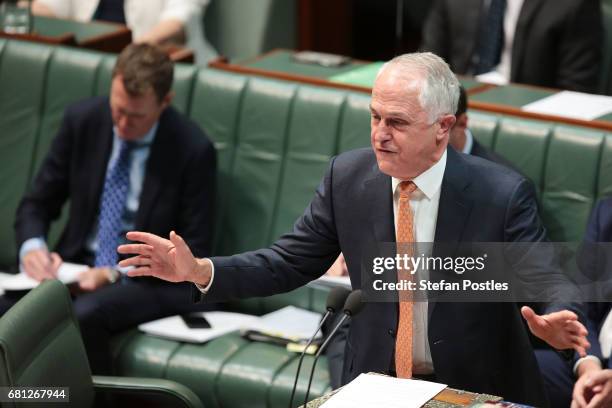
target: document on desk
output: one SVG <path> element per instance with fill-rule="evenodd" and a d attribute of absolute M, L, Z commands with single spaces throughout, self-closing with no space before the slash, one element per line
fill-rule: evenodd
<path fill-rule="evenodd" d="M 526 105 L 521 108 L 524 111 L 565 117 L 586 120 L 592 120 L 612 112 L 612 97 L 608 96 L 590 94 L 571 91 L 562 91 Z"/>
<path fill-rule="evenodd" d="M 217 311 L 200 313 L 207 320 L 211 327 L 209 328 L 190 328 L 180 316 L 172 316 L 141 324 L 138 326 L 139 330 L 151 335 L 181 341 L 196 343 L 203 343 L 228 333 L 239 330 L 245 326 L 249 326 L 259 317 L 240 313 Z"/>
<path fill-rule="evenodd" d="M 0 272 L 0 289 L 7 291 L 16 291 L 29 290 L 39 285 L 39 282 L 22 272 L 15 274 Z M 77 281 L 79 274 L 89 269 L 89 266 L 85 265 L 63 262 L 58 271 L 58 279 L 64 283 L 69 284 Z"/>
<path fill-rule="evenodd" d="M 374 374 L 362 374 L 345 386 L 322 405 L 322 408 L 352 408 L 365 407 L 408 408 L 417 408 L 421 407 L 443 390 L 447 385 L 419 380 L 402 379 Z"/>
<path fill-rule="evenodd" d="M 210 328 L 189 328 L 180 316 L 174 316 L 160 319 L 139 325 L 139 329 L 148 334 L 187 342 L 202 343 L 233 331 L 252 331 L 293 341 L 297 341 L 309 338 L 316 330 L 321 318 L 321 314 L 290 306 L 286 307 L 262 316 L 256 316 L 239 313 L 218 311 L 212 312 L 202 312 L 201 315 L 210 323 Z"/>

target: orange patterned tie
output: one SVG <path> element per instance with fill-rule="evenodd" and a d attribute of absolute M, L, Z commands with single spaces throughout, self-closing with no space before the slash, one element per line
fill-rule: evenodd
<path fill-rule="evenodd" d="M 400 300 L 399 305 L 399 317 L 396 341 L 395 362 L 397 378 L 412 378 L 413 338 L 413 303 L 411 293 L 403 291 L 399 295 Z M 416 190 L 416 185 L 410 181 L 404 181 L 399 184 L 400 194 L 398 207 L 396 239 L 398 254 L 411 256 L 414 253 L 413 246 L 415 240 L 414 235 L 413 213 L 410 204 L 410 195 Z M 398 280 L 411 280 L 413 275 L 411 275 L 409 270 L 402 269 L 398 269 Z"/>

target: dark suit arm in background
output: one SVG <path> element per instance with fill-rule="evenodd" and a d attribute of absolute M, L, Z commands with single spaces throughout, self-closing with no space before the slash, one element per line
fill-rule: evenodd
<path fill-rule="evenodd" d="M 527 179 L 523 178 L 516 188 L 509 202 L 506 214 L 506 221 L 505 242 L 517 243 L 516 247 L 510 244 L 510 253 L 523 255 L 522 261 L 512 262 L 519 274 L 520 281 L 530 290 L 530 295 L 536 300 L 543 299 L 554 300 L 541 305 L 540 313 L 546 314 L 566 309 L 575 312 L 583 323 L 586 319 L 584 305 L 578 300 L 582 299 L 579 289 L 563 272 L 558 261 L 558 257 L 552 244 L 547 244 L 546 231 L 539 217 L 533 184 Z M 532 248 L 528 243 L 536 243 Z"/>
<path fill-rule="evenodd" d="M 568 20 L 560 37 L 560 43 L 557 52 L 559 59 L 557 63 L 558 71 L 558 77 L 556 82 L 560 88 L 586 92 L 595 92 L 598 80 L 598 76 L 601 68 L 603 35 L 602 18 L 600 2 L 595 0 L 578 0 L 573 2 L 576 7 L 566 15 Z"/>
<path fill-rule="evenodd" d="M 212 247 L 216 182 L 216 153 L 212 143 L 207 141 L 199 148 L 193 150 L 193 154 L 188 158 L 188 163 L 185 169 L 180 194 L 180 212 L 177 216 L 178 221 L 176 229 L 177 233 L 181 234 L 190 247 L 194 255 L 198 257 L 211 256 Z"/>
<path fill-rule="evenodd" d="M 17 210 L 15 224 L 17 248 L 27 239 L 41 236 L 46 237 L 51 222 L 58 218 L 62 207 L 69 195 L 70 173 L 69 169 L 71 160 L 74 132 L 71 113 L 69 109 L 65 114 L 58 132 L 51 145 L 50 149 L 37 174 L 32 185 L 22 199 Z"/>
<path fill-rule="evenodd" d="M 332 194 L 332 184 L 334 164 L 335 159 L 332 159 L 330 167 L 318 188 L 313 199 L 301 217 L 297 220 L 291 233 L 283 235 L 271 247 L 228 257 L 216 257 L 212 258 L 215 269 L 214 281 L 210 290 L 204 298 L 208 301 L 217 301 L 229 299 L 271 295 L 289 291 L 321 276 L 332 264 L 340 252 L 334 218 Z"/>
<path fill-rule="evenodd" d="M 449 32 L 451 25 L 449 20 L 448 11 L 443 0 L 434 0 L 425 21 L 423 28 L 423 37 L 421 45 L 421 50 L 431 52 L 445 59 L 450 65 L 450 48 L 451 44 L 449 40 L 450 36 Z"/>

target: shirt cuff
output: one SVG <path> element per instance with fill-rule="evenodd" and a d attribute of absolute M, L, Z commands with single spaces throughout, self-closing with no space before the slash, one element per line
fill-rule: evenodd
<path fill-rule="evenodd" d="M 597 362 L 600 368 L 602 368 L 602 364 L 599 358 L 593 355 L 588 355 L 586 356 L 581 358 L 577 360 L 573 367 L 573 372 L 576 377 L 577 375 L 577 370 L 579 366 L 583 361 L 588 360 L 593 360 Z"/>
<path fill-rule="evenodd" d="M 23 242 L 20 248 L 19 253 L 19 260 L 21 264 L 25 255 L 30 251 L 42 249 L 47 250 L 46 240 L 42 237 L 33 237 Z"/>
<path fill-rule="evenodd" d="M 206 258 L 204 259 L 209 262 L 211 266 L 211 277 L 209 283 L 204 288 L 203 286 L 196 283 L 196 286 L 203 294 L 207 294 L 211 287 L 213 283 L 215 274 L 215 269 L 214 264 L 210 259 Z"/>

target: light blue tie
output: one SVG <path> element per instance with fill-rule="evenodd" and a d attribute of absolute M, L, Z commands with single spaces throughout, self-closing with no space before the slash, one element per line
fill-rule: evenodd
<path fill-rule="evenodd" d="M 119 154 L 113 167 L 108 173 L 105 182 L 101 198 L 98 231 L 97 237 L 98 249 L 95 259 L 95 266 L 115 266 L 118 260 L 118 256 L 116 249 L 120 241 L 120 235 L 122 232 L 122 217 L 125 209 L 128 190 L 129 188 L 129 173 L 131 157 L 131 152 L 133 147 L 132 143 L 120 140 Z"/>

